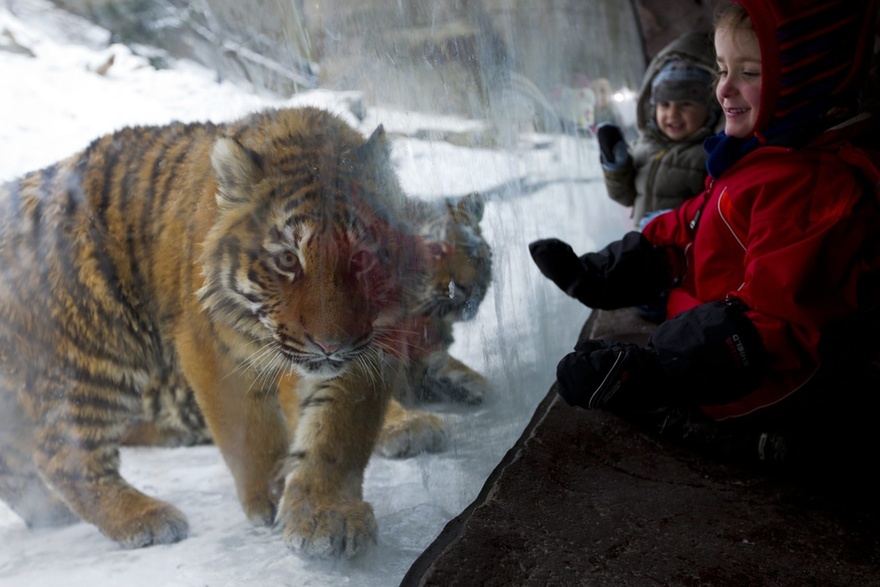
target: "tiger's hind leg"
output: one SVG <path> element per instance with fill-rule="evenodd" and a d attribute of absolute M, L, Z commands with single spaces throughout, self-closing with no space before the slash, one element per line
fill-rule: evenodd
<path fill-rule="evenodd" d="M 164 446 L 168 447 L 187 446 L 212 443 L 212 439 L 201 411 L 196 402 L 195 395 L 192 389 L 180 373 L 169 369 L 154 377 L 148 384 L 142 393 L 141 410 L 131 421 L 121 443 L 126 446 Z"/>
<path fill-rule="evenodd" d="M 62 500 L 47 487 L 41 478 L 33 459 L 34 447 L 34 426 L 23 409 L 18 404 L 14 390 L 19 382 L 7 377 L 0 376 L 0 498 L 30 527 L 58 526 L 74 522 L 78 519 Z"/>
<path fill-rule="evenodd" d="M 417 390 L 418 399 L 425 402 L 450 402 L 477 405 L 481 404 L 484 398 L 491 390 L 491 384 L 484 376 L 450 355 L 445 351 L 436 351 L 421 359 L 413 368 L 414 376 L 418 379 L 412 382 L 413 389 Z"/>
<path fill-rule="evenodd" d="M 78 516 L 98 527 L 102 533 L 128 548 L 175 542 L 187 537 L 188 526 L 185 516 L 175 507 L 146 495 L 129 485 L 119 474 L 119 445 L 129 417 L 137 408 L 138 395 L 79 382 L 68 394 L 42 393 L 42 397 L 64 398 L 47 405 L 35 434 L 35 463 L 45 481 Z"/>
<path fill-rule="evenodd" d="M 61 526 L 73 523 L 79 519 L 61 499 L 51 491 L 41 480 L 30 456 L 13 450 L 7 444 L 0 455 L 0 497 L 25 523 L 29 527 Z"/>

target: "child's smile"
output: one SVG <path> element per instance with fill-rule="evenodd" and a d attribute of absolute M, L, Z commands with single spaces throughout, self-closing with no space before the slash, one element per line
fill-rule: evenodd
<path fill-rule="evenodd" d="M 696 132 L 704 126 L 708 118 L 708 108 L 703 104 L 687 100 L 671 100 L 658 102 L 655 111 L 655 118 L 658 128 L 669 138 L 674 141 L 682 140 Z"/>

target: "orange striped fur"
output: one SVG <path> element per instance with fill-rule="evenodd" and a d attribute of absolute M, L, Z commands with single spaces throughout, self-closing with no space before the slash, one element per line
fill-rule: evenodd
<path fill-rule="evenodd" d="M 85 151 L 0 188 L 0 497 L 33 527 L 82 518 L 127 548 L 176 541 L 187 536 L 187 520 L 176 507 L 140 493 L 119 475 L 119 447 L 134 414 L 141 413 L 143 394 L 162 389 L 192 390 L 205 423 L 233 475 L 244 512 L 255 524 L 280 524 L 289 547 L 310 556 L 354 556 L 376 538 L 376 523 L 370 506 L 362 498 L 363 471 L 378 435 L 391 391 L 382 381 L 381 337 L 402 323 L 431 254 L 404 214 L 406 203 L 390 164 L 382 128 L 367 140 L 335 116 L 314 108 L 266 111 L 227 125 L 191 124 L 128 128 L 96 140 Z M 296 398 L 293 431 L 286 422 L 278 394 Z M 300 380 L 312 381 L 317 391 L 304 395 L 296 389 Z M 273 481 L 280 470 L 286 475 L 282 490 Z M 322 384 L 352 379 L 351 385 Z"/>

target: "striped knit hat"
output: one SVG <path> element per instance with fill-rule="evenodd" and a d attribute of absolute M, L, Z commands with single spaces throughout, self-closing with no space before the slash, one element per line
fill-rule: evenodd
<path fill-rule="evenodd" d="M 670 59 L 660 69 L 652 80 L 652 89 L 651 102 L 655 104 L 661 102 L 685 100 L 707 105 L 714 97 L 712 91 L 712 75 L 706 70 L 683 59 Z"/>
<path fill-rule="evenodd" d="M 738 0 L 748 12 L 759 41 L 762 63 L 761 107 L 754 129 L 759 133 L 771 127 L 786 126 L 797 121 L 809 122 L 817 119 L 834 105 L 848 105 L 854 101 L 865 78 L 873 42 L 875 0 Z"/>

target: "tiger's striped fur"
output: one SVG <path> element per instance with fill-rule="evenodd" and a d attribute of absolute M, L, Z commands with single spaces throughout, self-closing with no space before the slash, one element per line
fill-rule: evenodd
<path fill-rule="evenodd" d="M 382 385 L 330 391 L 304 399 L 292 450 L 277 394 L 302 378 L 329 379 L 377 361 L 376 337 L 402 320 L 428 253 L 402 214 L 403 201 L 381 128 L 368 140 L 326 111 L 308 108 L 262 112 L 227 125 L 191 124 L 129 128 L 96 140 L 83 152 L 0 188 L 0 496 L 31 525 L 65 522 L 77 515 L 126 547 L 180 541 L 188 532 L 185 516 L 171 505 L 142 494 L 120 477 L 118 446 L 132 415 L 141 409 L 142 394 L 149 386 L 184 383 L 192 389 L 211 434 L 231 471 L 244 512 L 254 523 L 271 524 L 277 516 L 289 547 L 312 556 L 354 555 L 376 537 L 373 509 L 362 499 L 362 474 L 379 430 L 389 394 Z M 272 481 L 285 459 L 290 465 L 279 506 Z"/>
<path fill-rule="evenodd" d="M 449 354 L 454 323 L 474 316 L 491 282 L 492 270 L 492 251 L 482 234 L 480 225 L 484 211 L 484 203 L 480 194 L 471 194 L 462 198 L 449 198 L 438 202 L 411 200 L 406 213 L 426 242 L 431 255 L 428 266 L 415 290 L 406 318 L 397 330 L 396 340 L 388 343 L 397 364 L 384 366 L 383 383 L 392 388 L 394 397 L 386 414 L 375 452 L 387 457 L 399 458 L 412 456 L 424 451 L 437 452 L 445 448 L 446 438 L 443 421 L 435 415 L 416 409 L 404 409 L 400 402 L 410 405 L 440 401 L 449 401 L 479 404 L 491 386 L 486 378 Z M 144 412 L 126 435 L 127 444 L 179 446 L 211 441 L 191 394 L 170 383 L 166 388 L 151 386 L 144 395 Z M 376 374 L 361 369 L 359 377 L 351 376 L 346 384 L 365 388 Z M 297 412 L 296 399 L 283 398 L 294 419 Z M 307 383 L 300 384 L 300 393 L 310 393 Z"/>

